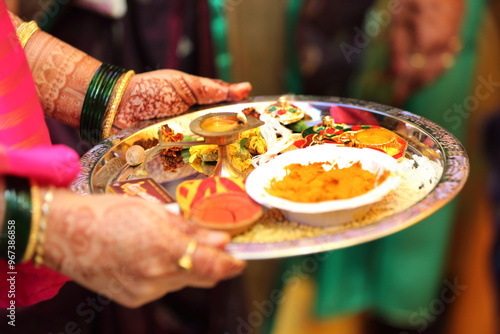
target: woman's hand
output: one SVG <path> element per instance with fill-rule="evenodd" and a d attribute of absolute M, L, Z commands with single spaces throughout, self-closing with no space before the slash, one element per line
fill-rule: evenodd
<path fill-rule="evenodd" d="M 251 85 L 248 83 L 230 84 L 224 81 L 200 77 L 173 70 L 159 70 L 151 72 L 139 74 L 133 77 L 127 89 L 115 118 L 114 127 L 120 129 L 125 128 L 141 120 L 177 115 L 187 111 L 189 107 L 195 104 L 210 104 L 227 101 L 236 101 L 247 97 L 251 90 Z"/>
<path fill-rule="evenodd" d="M 189 107 L 195 104 L 208 104 L 227 101 L 236 101 L 247 97 L 251 90 L 250 83 L 231 84 L 218 80 L 199 77 L 173 70 L 157 70 L 135 75 L 130 82 L 123 97 L 115 118 L 114 131 L 125 128 L 140 120 L 177 115 L 187 111 Z M 39 94 L 40 100 L 45 114 L 73 127 L 78 128 L 82 109 L 87 90 L 92 79 L 101 62 L 79 50 L 44 32 L 38 31 L 32 35 L 24 50 Z M 19 17 L 9 12 L 13 24 L 16 28 L 23 22 Z"/>
<path fill-rule="evenodd" d="M 401 105 L 412 92 L 435 79 L 445 70 L 454 64 L 455 53 L 459 51 L 461 47 L 459 38 L 462 19 L 465 5 L 463 0 L 401 0 L 401 7 L 394 14 L 391 35 L 392 70 L 395 77 L 394 92 L 394 104 Z"/>
<path fill-rule="evenodd" d="M 169 292 L 178 290 L 187 286 L 200 287 L 211 287 L 219 281 L 241 274 L 245 263 L 232 257 L 222 249 L 230 238 L 226 233 L 212 232 L 198 227 L 180 217 L 166 211 L 162 206 L 140 199 L 106 195 L 86 196 L 78 196 L 64 190 L 57 190 L 47 229 L 44 261 L 47 266 L 73 278 L 76 282 L 121 304 L 130 307 L 136 307 L 156 299 Z M 178 262 L 193 239 L 198 242 L 192 257 L 194 266 L 189 272 L 179 267 Z"/>

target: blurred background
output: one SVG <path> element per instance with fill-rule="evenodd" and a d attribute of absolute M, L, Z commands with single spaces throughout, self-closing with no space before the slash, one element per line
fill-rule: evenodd
<path fill-rule="evenodd" d="M 164 68 L 173 68 L 193 74 L 235 82 L 251 81 L 254 95 L 302 94 L 352 97 L 395 106 L 426 117 L 452 132 L 466 146 L 471 163 L 471 175 L 460 197 L 428 219 L 407 230 L 371 243 L 334 252 L 323 260 L 315 259 L 318 269 L 311 273 L 301 269 L 306 257 L 268 261 L 251 261 L 243 276 L 208 290 L 186 289 L 138 309 L 130 310 L 114 304 L 100 305 L 91 321 L 76 312 L 79 305 L 96 295 L 70 282 L 56 298 L 19 312 L 18 324 L 29 323 L 23 333 L 65 332 L 68 321 L 77 322 L 82 333 L 376 333 L 499 333 L 498 309 L 500 273 L 498 238 L 500 187 L 500 69 L 500 0 L 273 0 L 7 0 L 8 6 L 25 20 L 35 19 L 43 29 L 99 59 L 141 72 Z M 54 121 L 50 123 L 54 142 L 64 142 L 83 154 L 88 147 L 81 143 L 76 132 Z"/>

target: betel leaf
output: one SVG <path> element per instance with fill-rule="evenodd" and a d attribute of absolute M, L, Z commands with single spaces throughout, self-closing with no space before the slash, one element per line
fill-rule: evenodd
<path fill-rule="evenodd" d="M 291 130 L 292 130 L 293 133 L 301 133 L 301 132 L 309 127 L 303 120 L 298 120 L 300 121 L 296 122 L 286 125 L 287 128 Z"/>

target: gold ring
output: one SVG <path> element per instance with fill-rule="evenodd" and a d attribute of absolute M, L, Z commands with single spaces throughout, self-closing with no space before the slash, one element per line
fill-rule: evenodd
<path fill-rule="evenodd" d="M 196 248 L 197 244 L 196 240 L 192 239 L 188 244 L 186 250 L 182 256 L 178 261 L 178 266 L 188 272 L 192 270 L 193 265 L 192 256 Z"/>
<path fill-rule="evenodd" d="M 34 33 L 40 29 L 37 24 L 36 21 L 31 21 L 29 22 L 24 22 L 20 25 L 18 26 L 16 30 L 16 34 L 23 49 L 24 49 L 28 41 Z"/>

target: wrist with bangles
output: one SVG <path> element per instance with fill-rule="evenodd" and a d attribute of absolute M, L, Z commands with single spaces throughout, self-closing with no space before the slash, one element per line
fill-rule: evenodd
<path fill-rule="evenodd" d="M 83 104 L 80 120 L 80 134 L 82 139 L 95 144 L 109 137 L 111 132 L 111 128 L 117 111 L 127 86 L 135 72 L 131 70 L 127 72 L 122 68 L 104 62 L 95 73 L 88 87 Z"/>
<path fill-rule="evenodd" d="M 25 178 L 14 176 L 4 176 L 5 184 L 4 196 L 5 202 L 5 213 L 3 219 L 3 226 L 0 235 L 0 257 L 7 261 L 10 269 L 17 264 L 33 260 L 36 268 L 43 263 L 45 236 L 50 207 L 52 202 L 54 190 L 50 188 L 47 190 L 40 188 L 36 181 Z"/>
<path fill-rule="evenodd" d="M 24 49 L 27 43 L 33 34 L 40 29 L 35 21 L 31 21 L 29 22 L 24 22 L 17 27 L 16 32 L 17 37 L 23 49 Z"/>
<path fill-rule="evenodd" d="M 133 70 L 127 71 L 120 67 L 103 62 L 94 74 L 88 87 L 83 103 L 80 119 L 80 135 L 82 139 L 91 143 L 95 144 L 109 137 L 116 113 L 128 84 L 135 73 Z M 33 34 L 40 29 L 34 20 L 29 22 L 24 22 L 17 27 L 16 34 L 22 47 L 24 48 Z"/>

